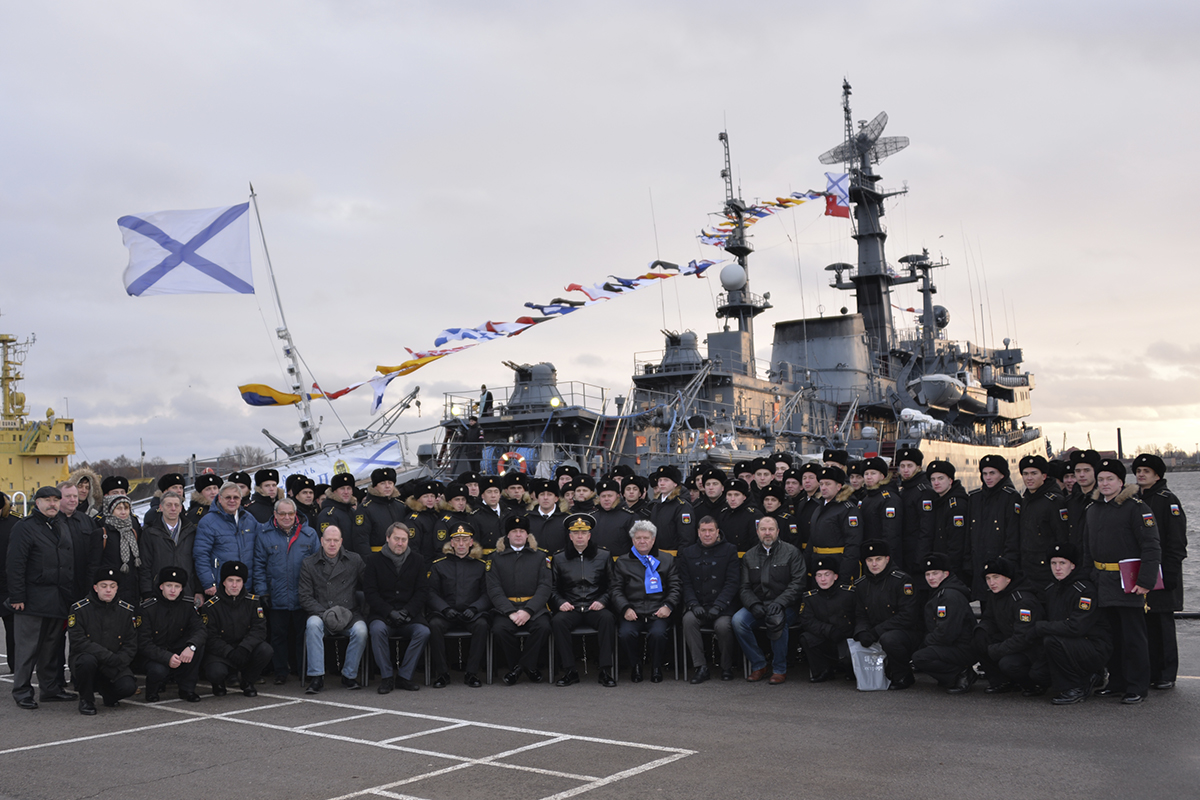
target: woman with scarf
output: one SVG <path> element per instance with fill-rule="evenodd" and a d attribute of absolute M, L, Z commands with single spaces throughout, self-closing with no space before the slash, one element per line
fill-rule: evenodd
<path fill-rule="evenodd" d="M 136 608 L 140 606 L 139 571 L 141 564 L 141 554 L 129 497 L 123 493 L 103 497 L 101 528 L 93 533 L 90 563 L 93 575 L 106 568 L 114 569 L 118 575 L 119 588 L 117 597 Z"/>
<path fill-rule="evenodd" d="M 680 603 L 682 590 L 674 558 L 671 554 L 659 551 L 655 545 L 657 528 L 651 521 L 639 520 L 630 527 L 633 550 L 612 562 L 610 576 L 611 608 L 619 617 L 618 639 L 626 658 L 631 664 L 631 681 L 642 682 L 642 660 L 639 645 L 640 634 L 645 631 L 651 664 L 651 682 L 661 682 L 664 653 L 670 634 L 671 616 Z"/>

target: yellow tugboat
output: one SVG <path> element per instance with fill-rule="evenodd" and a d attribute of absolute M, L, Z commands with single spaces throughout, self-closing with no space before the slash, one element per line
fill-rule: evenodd
<path fill-rule="evenodd" d="M 68 459 L 75 453 L 73 419 L 57 418 L 53 409 L 47 409 L 45 420 L 27 421 L 26 395 L 16 389 L 23 378 L 20 370 L 34 338 L 21 341 L 11 334 L 0 334 L 0 349 L 2 353 L 2 367 L 0 371 L 0 394 L 2 398 L 2 415 L 0 419 L 0 488 L 13 499 L 14 510 L 21 508 L 41 486 L 58 484 L 69 476 Z"/>

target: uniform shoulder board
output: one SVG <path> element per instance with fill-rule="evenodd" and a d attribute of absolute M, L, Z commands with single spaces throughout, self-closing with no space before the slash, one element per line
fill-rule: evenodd
<path fill-rule="evenodd" d="M 867 579 L 865 575 L 861 576 L 853 581 L 853 586 L 857 586 L 857 584 Z"/>
<path fill-rule="evenodd" d="M 90 603 L 90 598 L 85 598 L 71 605 L 71 609 L 74 610 L 80 609 L 86 606 Z"/>
<path fill-rule="evenodd" d="M 449 515 L 445 515 L 441 517 L 441 521 L 447 522 L 451 521 L 451 516 Z"/>
<path fill-rule="evenodd" d="M 889 573 L 894 577 L 908 581 L 911 578 L 908 574 L 901 570 L 898 569 L 894 569 Z"/>
<path fill-rule="evenodd" d="M 119 606 L 129 611 L 135 611 L 134 607 L 130 604 L 122 600 L 118 600 Z"/>
<path fill-rule="evenodd" d="M 449 557 L 447 556 L 442 556 L 442 557 L 434 559 L 432 563 L 436 564 L 442 561 L 444 561 Z"/>
<path fill-rule="evenodd" d="M 1011 494 L 1018 494 L 1017 490 L 1012 486 L 1007 486 L 1002 487 L 1004 491 Z"/>
<path fill-rule="evenodd" d="M 1078 591 L 1082 592 L 1087 591 L 1088 587 L 1084 582 L 1080 581 L 1073 582 L 1073 587 Z"/>
<path fill-rule="evenodd" d="M 812 596 L 816 594 L 818 590 L 809 590 L 804 593 L 803 597 L 807 598 Z"/>
<path fill-rule="evenodd" d="M 1055 490 L 1051 490 L 1045 493 L 1046 499 L 1057 500 L 1062 498 Z"/>
<path fill-rule="evenodd" d="M 362 506 L 364 506 L 369 505 L 371 503 L 371 499 L 372 498 L 368 497 L 362 501 Z"/>
<path fill-rule="evenodd" d="M 837 587 L 846 591 L 853 592 L 855 588 L 854 584 L 839 584 Z"/>
<path fill-rule="evenodd" d="M 880 493 L 883 498 L 887 498 L 891 497 L 890 491 L 884 490 Z"/>
<path fill-rule="evenodd" d="M 957 502 L 958 498 L 954 497 L 951 497 L 949 501 L 949 505 L 952 509 L 953 508 L 957 507 Z"/>
<path fill-rule="evenodd" d="M 153 605 L 157 602 L 157 597 L 149 597 L 142 600 L 141 607 L 145 608 L 149 607 Z"/>
<path fill-rule="evenodd" d="M 1014 590 L 1011 595 L 1012 599 L 1015 601 L 1020 601 L 1022 598 L 1022 593 L 1018 590 Z"/>
<path fill-rule="evenodd" d="M 257 600 L 259 599 L 257 595 L 252 593 L 247 593 L 247 598 L 251 600 Z"/>
<path fill-rule="evenodd" d="M 204 606 L 211 606 L 215 604 L 219 601 L 219 595 L 214 595 L 207 600 L 204 604 Z"/>

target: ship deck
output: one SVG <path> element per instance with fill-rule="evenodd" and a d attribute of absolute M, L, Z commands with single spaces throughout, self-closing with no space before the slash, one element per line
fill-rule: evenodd
<path fill-rule="evenodd" d="M 47 704 L 29 713 L 6 701 L 2 712 L 6 734 L 0 750 L 0 798 L 133 798 L 177 795 L 252 798 L 426 798 L 434 800 L 568 798 L 842 797 L 846 796 L 1011 798 L 1020 797 L 1190 796 L 1200 775 L 1195 743 L 1200 712 L 1200 621 L 1179 622 L 1182 666 L 1178 686 L 1134 708 L 1095 698 L 1064 709 L 1018 695 L 985 696 L 979 683 L 968 696 L 948 697 L 923 676 L 906 692 L 860 693 L 846 682 L 810 685 L 802 667 L 783 686 L 714 681 L 698 686 L 675 680 L 603 689 L 587 674 L 581 684 L 562 690 L 550 685 L 486 686 L 475 691 L 455 682 L 445 689 L 378 695 L 374 690 L 346 691 L 333 679 L 318 696 L 306 696 L 295 679 L 282 687 L 263 686 L 258 698 L 208 696 L 199 704 L 181 703 L 168 691 L 163 702 L 147 706 L 139 696 L 87 719 L 78 714 L 74 703 Z"/>

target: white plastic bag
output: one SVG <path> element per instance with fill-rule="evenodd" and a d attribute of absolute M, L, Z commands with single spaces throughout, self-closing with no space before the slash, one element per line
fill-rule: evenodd
<path fill-rule="evenodd" d="M 847 639 L 852 663 L 857 682 L 857 688 L 861 691 L 874 691 L 887 690 L 891 684 L 886 675 L 884 665 L 886 657 L 881 645 L 877 642 L 869 647 L 864 647 L 857 641 L 853 639 Z"/>

